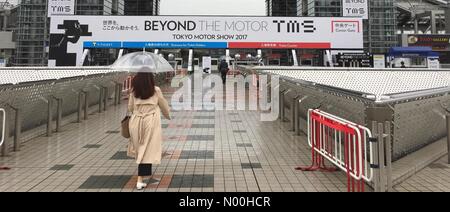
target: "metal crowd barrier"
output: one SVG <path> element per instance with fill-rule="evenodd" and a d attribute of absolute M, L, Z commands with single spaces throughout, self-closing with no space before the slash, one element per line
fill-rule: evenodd
<path fill-rule="evenodd" d="M 77 121 L 81 122 L 82 112 L 84 108 L 84 118 L 87 119 L 89 106 L 99 104 L 99 113 L 106 109 L 108 99 L 113 96 L 114 100 L 114 104 L 120 104 L 120 96 L 122 85 L 128 75 L 128 72 L 118 72 L 113 70 L 108 67 L 60 67 L 56 68 L 40 67 L 22 67 L 20 68 L 0 68 L 0 108 L 4 108 L 2 117 L 4 121 L 2 125 L 6 132 L 2 134 L 3 145 L 1 145 L 1 155 L 7 155 L 11 146 L 17 152 L 20 148 L 21 141 L 40 135 L 45 134 L 50 137 L 54 131 L 58 132 L 60 129 L 62 117 L 78 112 L 78 117 Z M 22 136 L 22 132 L 37 128 L 46 125 L 46 130 L 37 132 L 26 137 Z M 14 142 L 8 142 L 14 137 Z"/>
<path fill-rule="evenodd" d="M 278 75 L 280 79 L 280 120 L 291 122 L 292 129 L 298 136 L 302 131 L 307 132 L 306 123 L 308 111 L 310 108 L 323 110 L 354 123 L 358 123 L 371 129 L 378 143 L 373 143 L 383 152 L 373 153 L 377 155 L 384 155 L 373 160 L 380 160 L 380 167 L 374 172 L 383 172 L 385 177 L 378 177 L 372 181 L 379 180 L 383 186 L 378 187 L 382 190 L 388 190 L 392 188 L 392 183 L 390 178 L 391 168 L 391 163 L 447 136 L 445 117 L 450 106 L 450 69 L 444 69 L 431 70 L 425 69 L 371 69 L 296 67 L 239 67 L 241 71 L 247 74 L 256 74 Z"/>
<path fill-rule="evenodd" d="M 322 170 L 333 171 L 334 169 L 325 167 L 324 159 L 326 159 L 340 169 L 347 173 L 348 191 L 359 191 L 364 192 L 364 181 L 371 182 L 373 177 L 373 157 L 373 146 L 369 141 L 372 136 L 370 130 L 364 127 L 319 110 L 310 109 L 308 113 L 308 142 L 312 150 L 312 166 L 305 168 L 297 168 L 304 171 L 309 171 Z"/>
<path fill-rule="evenodd" d="M 2 113 L 2 123 L 1 121 L 2 125 L 1 129 L 0 146 L 4 145 L 3 144 L 5 139 L 6 121 L 6 111 L 2 108 L 0 108 L 0 112 Z"/>

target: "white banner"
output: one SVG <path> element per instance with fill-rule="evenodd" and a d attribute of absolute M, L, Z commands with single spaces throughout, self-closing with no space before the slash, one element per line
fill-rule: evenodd
<path fill-rule="evenodd" d="M 71 62 L 56 62 L 55 66 L 73 64 L 72 58 L 61 59 L 71 53 L 81 54 L 83 48 L 125 48 L 167 49 L 171 48 L 180 49 L 230 49 L 234 48 L 253 49 L 363 49 L 363 36 L 362 19 L 358 18 L 326 17 L 224 17 L 202 16 L 150 16 L 146 17 L 138 16 L 55 16 L 51 18 L 50 37 L 50 60 L 71 60 Z"/>
<path fill-rule="evenodd" d="M 365 19 L 369 19 L 368 0 L 341 0 L 343 1 L 342 6 L 343 4 L 343 16 L 346 17 L 359 17 Z"/>
<path fill-rule="evenodd" d="M 75 1 L 77 0 L 48 0 L 48 17 L 50 17 L 54 15 L 74 15 L 75 13 Z"/>

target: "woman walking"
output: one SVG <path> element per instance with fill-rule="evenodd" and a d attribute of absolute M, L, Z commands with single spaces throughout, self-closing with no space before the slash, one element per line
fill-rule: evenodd
<path fill-rule="evenodd" d="M 162 138 L 161 115 L 161 111 L 165 118 L 170 119 L 169 113 L 170 109 L 167 102 L 164 98 L 160 88 L 155 85 L 153 73 L 145 72 L 140 72 L 132 79 L 132 93 L 130 94 L 128 108 L 129 112 L 132 113 L 129 124 L 130 136 L 130 141 L 127 152 L 128 156 L 135 158 L 138 165 L 138 177 L 136 187 L 139 191 L 148 185 L 142 181 L 144 177 L 150 177 L 152 174 L 152 164 L 160 164 L 162 155 Z"/>

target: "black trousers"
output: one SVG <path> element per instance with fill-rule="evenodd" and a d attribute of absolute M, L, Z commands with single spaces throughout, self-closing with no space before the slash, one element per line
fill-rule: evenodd
<path fill-rule="evenodd" d="M 138 176 L 143 177 L 147 176 L 151 176 L 152 174 L 152 164 L 139 164 L 138 167 Z"/>
<path fill-rule="evenodd" d="M 223 83 L 224 84 L 226 84 L 227 73 L 223 73 L 222 71 L 221 75 Z"/>

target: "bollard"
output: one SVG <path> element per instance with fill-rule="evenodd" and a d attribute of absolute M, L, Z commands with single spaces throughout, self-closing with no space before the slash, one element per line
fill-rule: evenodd
<path fill-rule="evenodd" d="M 296 113 L 297 109 L 297 102 L 296 104 L 298 97 L 299 96 L 297 96 L 293 98 L 291 104 L 291 130 L 295 132 L 296 130 L 296 125 L 298 117 L 296 117 L 297 115 L 297 111 Z"/>
<path fill-rule="evenodd" d="M 118 104 L 121 105 L 122 95 L 122 90 L 123 84 L 119 83 L 118 86 Z"/>
<path fill-rule="evenodd" d="M 108 87 L 104 87 L 104 94 L 103 98 L 104 96 L 103 110 L 106 111 L 107 109 L 108 92 Z"/>
<path fill-rule="evenodd" d="M 390 134 L 391 128 L 391 123 L 389 122 L 385 122 L 384 127 L 385 125 L 384 133 L 386 134 L 385 141 L 385 147 L 386 151 L 385 155 L 386 161 L 386 172 L 387 190 L 388 192 L 392 192 L 393 188 L 392 171 L 392 157 L 391 150 L 392 152 L 391 139 L 391 132 Z"/>
<path fill-rule="evenodd" d="M 102 111 L 103 96 L 103 87 L 100 87 L 99 92 L 99 108 L 98 112 L 101 113 L 102 113 L 103 109 Z"/>
<path fill-rule="evenodd" d="M 50 137 L 52 136 L 52 121 L 53 117 L 52 112 L 53 97 L 49 97 L 48 100 L 48 106 L 47 123 L 47 136 Z"/>
<path fill-rule="evenodd" d="M 448 153 L 447 151 L 448 157 L 448 164 L 450 164 L 450 114 L 446 115 L 447 131 L 447 145 Z"/>
<path fill-rule="evenodd" d="M 89 92 L 87 91 L 85 91 L 84 94 L 85 99 L 84 104 L 85 102 L 84 109 L 84 120 L 88 120 L 88 116 L 89 104 Z"/>
<path fill-rule="evenodd" d="M 62 98 L 58 98 L 57 100 L 56 98 L 57 104 L 57 110 L 56 127 L 56 132 L 60 132 L 62 123 L 62 120 L 63 100 Z"/>
<path fill-rule="evenodd" d="M 119 99 L 119 90 L 118 88 L 119 84 L 115 84 L 114 97 L 114 105 L 118 105 Z"/>
<path fill-rule="evenodd" d="M 294 105 L 295 110 L 294 111 L 295 115 L 294 124 L 295 125 L 294 128 L 295 135 L 301 135 L 300 124 L 300 116 L 299 118 L 300 112 L 300 96 L 298 96 L 298 97 L 294 99 L 295 104 Z"/>
<path fill-rule="evenodd" d="M 281 122 L 284 122 L 285 113 L 284 104 L 284 96 L 287 90 L 282 90 L 284 91 L 280 91 L 279 103 L 280 111 L 280 118 Z"/>
<path fill-rule="evenodd" d="M 82 122 L 81 118 L 82 114 L 83 102 L 83 92 L 79 92 L 78 95 L 78 107 L 77 118 L 77 122 L 80 123 Z"/>
<path fill-rule="evenodd" d="M 20 147 L 21 127 L 21 122 L 22 122 L 21 118 L 20 109 L 16 108 L 14 108 L 15 112 L 15 122 L 14 139 L 14 145 L 13 150 L 16 151 L 20 151 Z"/>

